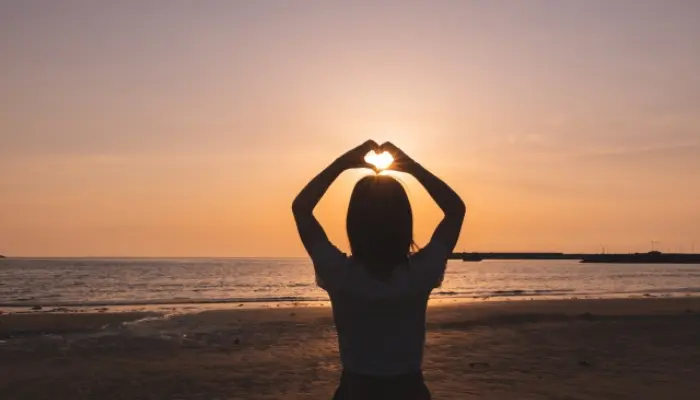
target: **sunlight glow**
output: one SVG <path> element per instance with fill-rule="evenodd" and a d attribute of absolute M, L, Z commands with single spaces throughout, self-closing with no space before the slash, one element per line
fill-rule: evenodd
<path fill-rule="evenodd" d="M 388 168 L 392 164 L 394 160 L 392 156 L 387 152 L 383 152 L 378 154 L 374 151 L 370 151 L 365 157 L 365 161 L 371 164 L 382 170 Z"/>

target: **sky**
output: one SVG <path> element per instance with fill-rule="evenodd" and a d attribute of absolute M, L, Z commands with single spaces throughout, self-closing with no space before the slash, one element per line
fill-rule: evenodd
<path fill-rule="evenodd" d="M 469 209 L 457 251 L 646 251 L 654 247 L 666 251 L 700 251 L 700 23 L 700 2 L 690 0 L 566 1 L 238 1 L 80 1 L 0 0 L 0 255 L 29 256 L 304 256 L 291 213 L 291 202 L 303 185 L 344 151 L 370 138 L 379 142 L 390 140 L 457 190 Z M 344 221 L 351 186 L 363 172 L 353 170 L 340 177 L 316 212 L 332 240 L 347 250 Z M 402 176 L 414 205 L 417 244 L 425 244 L 442 215 L 413 177 Z"/>

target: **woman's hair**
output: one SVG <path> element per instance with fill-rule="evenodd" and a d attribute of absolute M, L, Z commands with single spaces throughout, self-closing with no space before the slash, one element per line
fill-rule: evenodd
<path fill-rule="evenodd" d="M 389 279 L 395 267 L 406 263 L 414 245 L 413 238 L 413 219 L 411 206 L 406 191 L 400 182 L 388 175 L 374 175 L 364 177 L 358 181 L 353 190 L 350 200 L 347 216 L 347 231 L 353 259 L 364 266 L 371 275 L 382 280 Z"/>

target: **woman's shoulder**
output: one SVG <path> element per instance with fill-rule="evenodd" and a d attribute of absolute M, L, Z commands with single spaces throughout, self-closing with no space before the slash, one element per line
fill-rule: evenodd
<path fill-rule="evenodd" d="M 433 238 L 426 246 L 420 249 L 409 257 L 409 263 L 412 264 L 417 263 L 444 262 L 448 259 L 450 251 L 447 246 L 442 243 L 442 241 L 437 238 Z"/>

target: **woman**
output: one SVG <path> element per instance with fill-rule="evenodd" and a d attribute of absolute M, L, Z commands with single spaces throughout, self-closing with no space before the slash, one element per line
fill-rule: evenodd
<path fill-rule="evenodd" d="M 330 296 L 338 337 L 343 372 L 334 399 L 430 399 L 430 394 L 424 383 L 421 368 L 425 336 L 427 303 L 431 291 L 441 284 L 448 259 L 458 239 L 465 213 L 465 204 L 453 190 L 391 143 L 379 145 L 373 141 L 368 141 L 339 158 L 307 184 L 293 202 L 293 212 L 301 239 L 313 262 L 318 283 Z M 334 180 L 344 171 L 355 168 L 375 168 L 363 159 L 370 150 L 389 152 L 395 159 L 390 169 L 410 174 L 420 182 L 444 213 L 444 217 L 434 232 L 428 245 L 414 254 L 412 211 L 406 192 L 400 183 L 388 175 L 373 175 L 362 178 L 356 185 L 351 196 L 347 217 L 347 229 L 351 250 L 351 257 L 340 252 L 328 239 L 323 229 L 313 214 L 313 210 Z"/>

